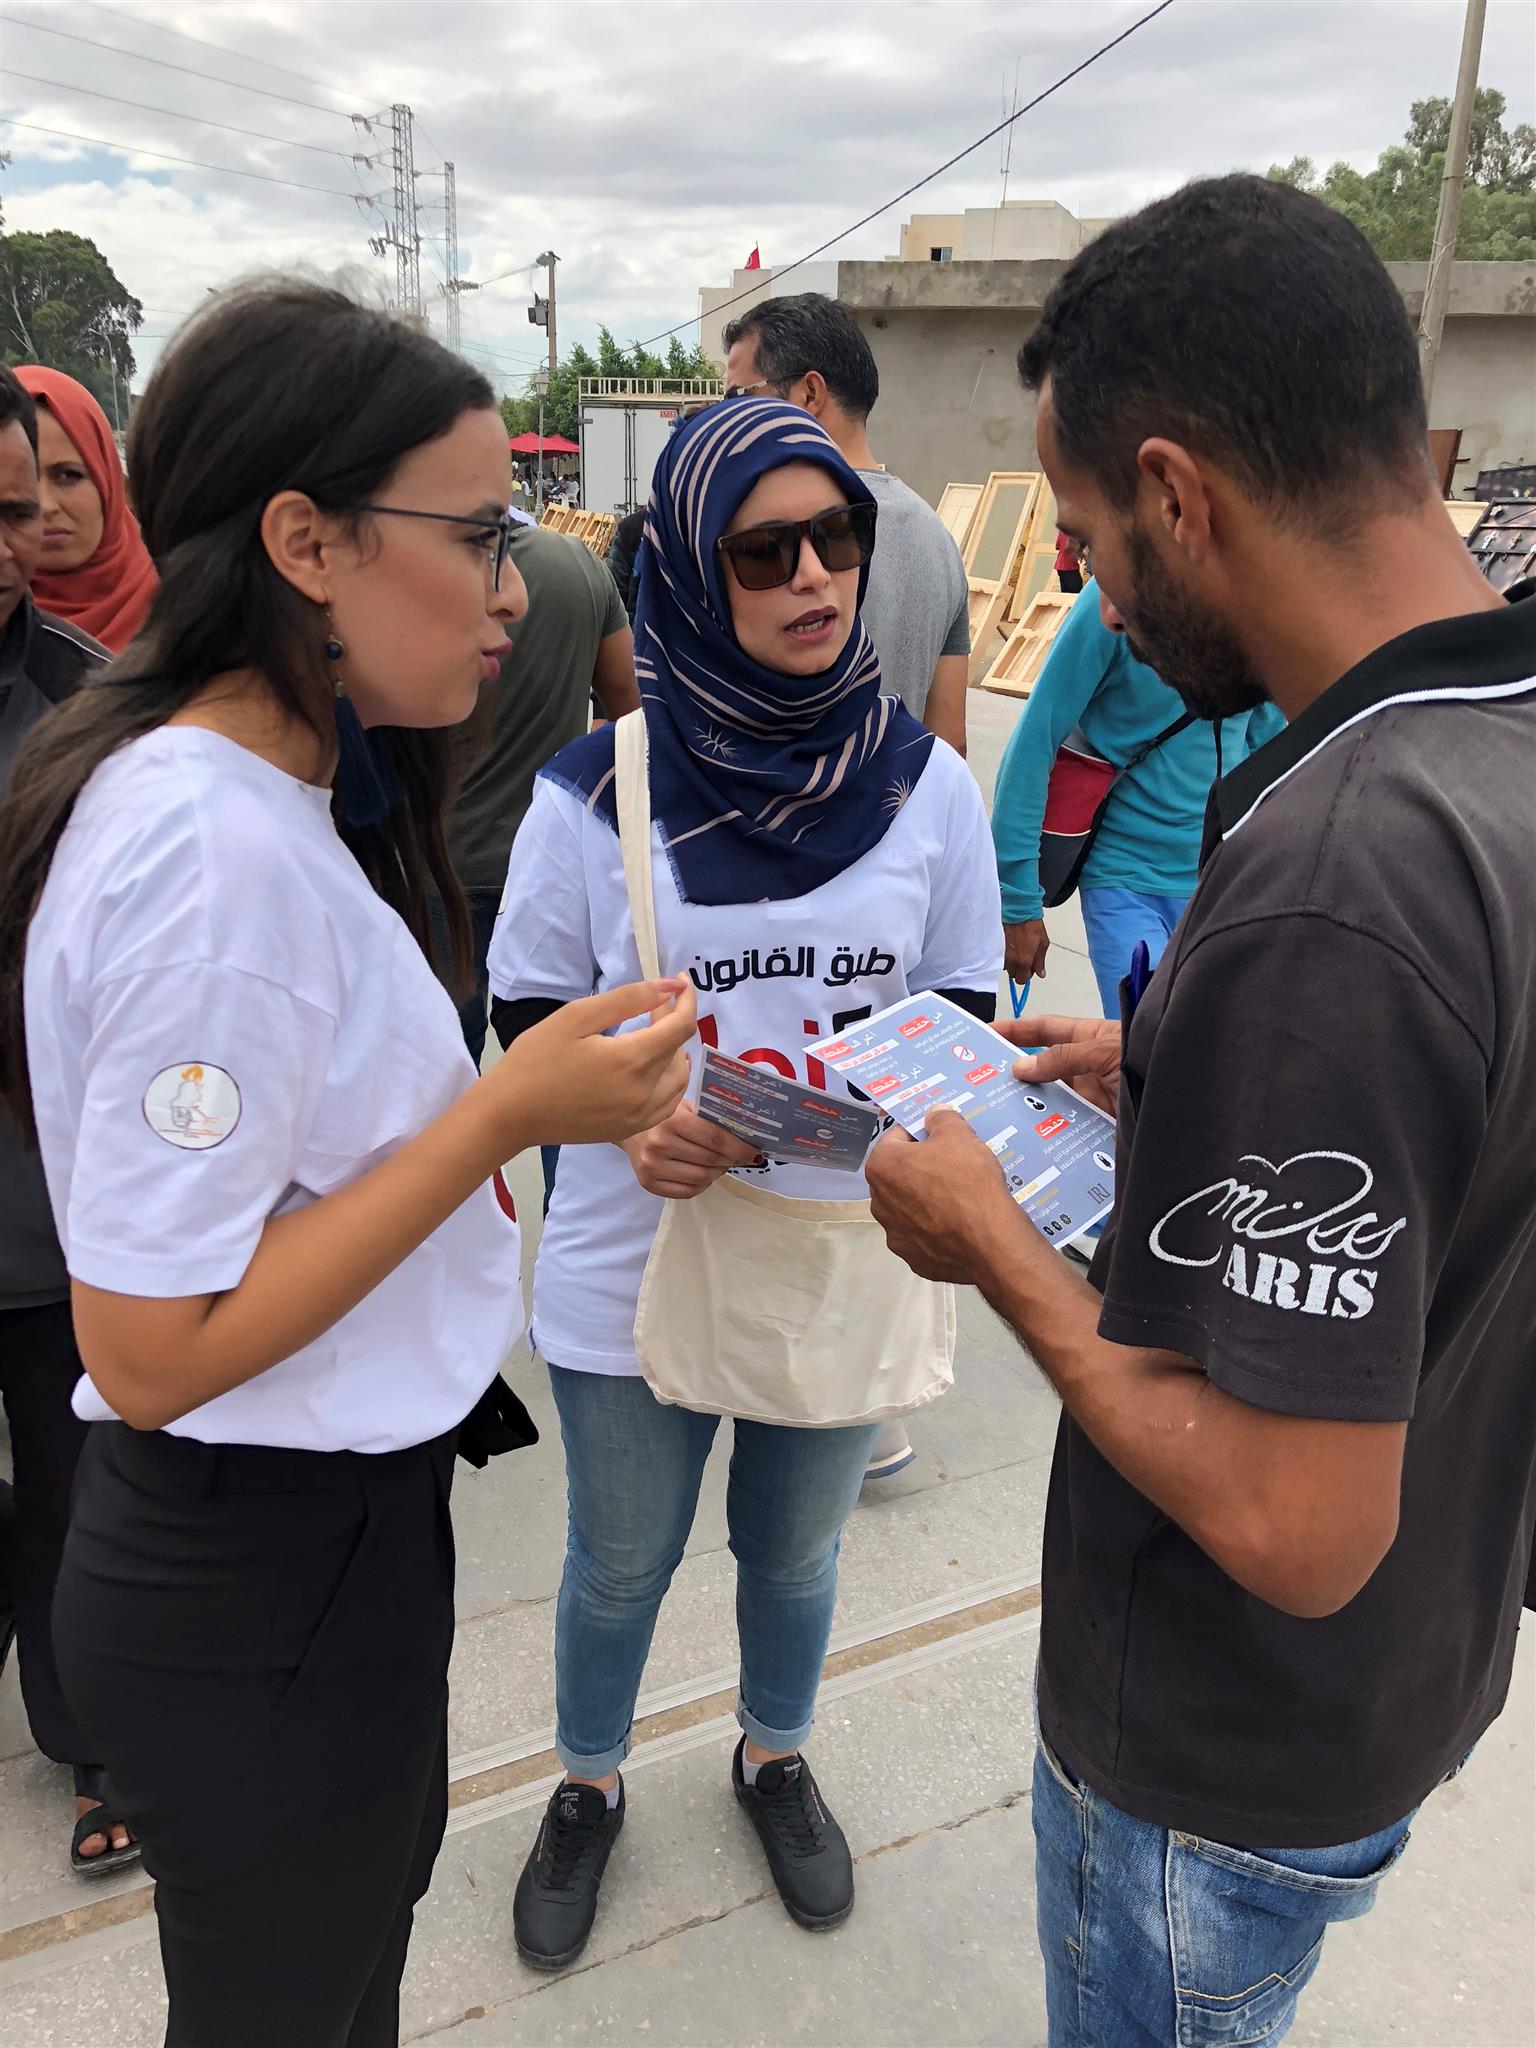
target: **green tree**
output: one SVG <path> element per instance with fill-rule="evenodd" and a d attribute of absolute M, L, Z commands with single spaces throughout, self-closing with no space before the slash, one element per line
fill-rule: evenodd
<path fill-rule="evenodd" d="M 58 229 L 44 234 L 25 232 L 0 235 L 0 348 L 7 363 L 33 362 L 64 371 L 87 386 L 112 416 L 114 396 L 120 394 L 136 367 L 130 337 L 142 326 L 143 305 L 127 291 L 93 241 Z"/>
<path fill-rule="evenodd" d="M 1512 131 L 1504 130 L 1505 97 L 1493 88 L 1480 88 L 1476 90 L 1469 137 L 1468 174 L 1484 190 L 1530 192 L 1536 184 L 1536 127 L 1523 123 Z M 1412 103 L 1405 140 L 1420 161 L 1427 164 L 1434 155 L 1443 156 L 1448 143 L 1452 102 L 1446 98 L 1433 98 Z"/>
<path fill-rule="evenodd" d="M 582 378 L 717 378 L 719 368 L 699 348 L 685 349 L 677 336 L 672 337 L 665 359 L 635 344 L 622 345 L 606 326 L 599 328 L 597 356 L 575 343 L 552 377 L 544 405 L 545 432 L 577 440 L 579 424 L 579 389 Z M 537 431 L 539 407 L 531 375 L 520 392 L 503 397 L 500 408 L 510 437 Z"/>
<path fill-rule="evenodd" d="M 1269 170 L 1269 177 L 1318 196 L 1356 223 L 1383 261 L 1427 261 L 1432 244 L 1449 122 L 1449 102 L 1433 99 L 1414 103 L 1404 141 L 1385 150 L 1373 170 L 1361 172 L 1341 160 L 1320 177 L 1312 158 L 1299 157 Z M 1536 260 L 1536 130 L 1525 123 L 1511 131 L 1503 128 L 1504 96 L 1491 88 L 1478 90 L 1455 254 L 1460 260 Z"/>

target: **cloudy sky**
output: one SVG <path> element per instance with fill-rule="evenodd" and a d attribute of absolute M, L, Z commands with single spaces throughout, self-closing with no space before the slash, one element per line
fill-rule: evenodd
<path fill-rule="evenodd" d="M 766 265 L 799 257 L 943 162 L 999 119 L 1005 89 L 1027 100 L 1145 12 L 1153 0 L 874 0 L 707 0 L 538 0 L 157 0 L 148 5 L 0 3 L 5 214 L 12 228 L 65 228 L 93 237 L 146 310 L 139 368 L 206 289 L 255 266 L 356 266 L 386 286 L 394 269 L 368 252 L 382 222 L 360 195 L 387 193 L 389 169 L 359 161 L 387 147 L 386 131 L 353 123 L 401 100 L 414 109 L 424 229 L 422 285 L 442 316 L 441 157 L 457 163 L 461 277 L 525 271 L 463 298 L 465 341 L 509 389 L 520 389 L 542 341 L 526 321 L 527 265 L 546 246 L 559 251 L 560 335 L 593 343 L 599 321 L 635 341 L 696 316 L 699 284 L 724 282 L 758 242 Z M 1083 215 L 1119 213 L 1192 175 L 1307 156 L 1367 165 L 1402 132 L 1411 100 L 1453 89 L 1463 0 L 1175 0 L 1170 9 L 1015 126 L 1009 196 L 1056 199 Z M 836 248 L 845 258 L 889 255 L 908 214 L 997 202 L 1002 146 L 996 140 Z M 1480 79 L 1505 91 L 1512 120 L 1536 120 L 1536 11 L 1527 0 L 1491 0 Z"/>

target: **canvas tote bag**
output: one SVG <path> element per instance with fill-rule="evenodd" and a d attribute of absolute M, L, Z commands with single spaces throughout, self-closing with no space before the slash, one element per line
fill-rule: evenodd
<path fill-rule="evenodd" d="M 643 1276 L 635 1325 L 636 1351 L 644 1378 L 659 1401 L 701 1412 L 796 1427 L 845 1427 L 906 1413 L 940 1396 L 952 1384 L 957 1316 L 952 1288 L 920 1279 L 890 1251 L 867 1201 L 794 1200 L 726 1175 L 690 1201 L 667 1200 Z M 637 710 L 616 725 L 616 794 L 625 880 L 642 971 L 650 978 L 660 974 L 651 869 L 651 822 L 645 721 Z"/>

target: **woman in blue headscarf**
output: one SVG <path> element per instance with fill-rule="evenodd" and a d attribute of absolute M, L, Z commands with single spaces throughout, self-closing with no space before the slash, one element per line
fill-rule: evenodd
<path fill-rule="evenodd" d="M 821 1088 L 829 1078 L 805 1048 L 911 993 L 940 989 L 990 1019 L 1001 962 L 998 880 L 983 803 L 964 762 L 881 690 L 878 660 L 858 613 L 876 533 L 873 496 L 810 414 L 770 398 L 714 406 L 674 434 L 658 462 L 647 520 L 636 628 L 636 663 L 648 744 L 659 953 L 698 987 L 701 1043 Z M 639 1374 L 634 1339 L 638 1293 L 665 1200 L 687 1201 L 733 1170 L 792 1198 L 864 1199 L 863 1174 L 767 1160 L 688 1106 L 631 1144 L 564 1149 L 535 1273 L 534 1342 L 549 1368 L 565 1446 L 570 1510 L 567 1561 L 556 1617 L 557 1749 L 569 1775 L 553 1796 L 514 1901 L 518 1950 L 535 1967 L 559 1968 L 579 1954 L 592 1925 L 603 1867 L 625 1812 L 621 1765 L 657 1612 L 688 1537 L 718 1416 L 660 1404 Z M 853 1905 L 850 1853 L 802 1757 L 833 1614 L 839 1536 L 858 1494 L 877 1427 L 801 1429 L 736 1419 L 726 1506 L 737 1563 L 741 1685 L 733 1785 L 755 1821 L 786 1908 L 805 1927 L 835 1926 Z M 604 727 L 560 753 L 543 773 L 514 849 L 489 965 L 494 1021 L 503 1042 L 565 1002 L 640 974 L 617 829 L 615 731 Z"/>

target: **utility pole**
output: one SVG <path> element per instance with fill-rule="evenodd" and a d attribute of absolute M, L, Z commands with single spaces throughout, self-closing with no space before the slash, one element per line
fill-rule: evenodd
<path fill-rule="evenodd" d="M 396 103 L 391 109 L 394 218 L 388 240 L 395 249 L 397 265 L 397 302 L 399 311 L 420 317 L 422 311 L 420 285 L 420 238 L 417 220 L 412 113 L 410 106 Z"/>
<path fill-rule="evenodd" d="M 1435 229 L 1418 332 L 1419 361 L 1426 408 L 1430 402 L 1449 295 L 1486 11 L 1486 0 L 1467 0 L 1456 92 L 1452 108 Z"/>
<path fill-rule="evenodd" d="M 456 180 L 454 163 L 445 160 L 443 167 L 445 195 L 445 245 L 447 268 L 446 291 L 446 327 L 448 346 L 456 352 L 461 350 L 461 318 L 458 239 L 456 205 Z"/>
<path fill-rule="evenodd" d="M 544 456 L 545 401 L 549 386 L 548 372 L 540 371 L 534 378 L 535 389 L 538 397 L 538 467 L 535 503 L 537 513 L 541 521 L 545 507 Z"/>
<path fill-rule="evenodd" d="M 556 319 L 556 284 L 555 267 L 560 259 L 553 251 L 546 251 L 536 260 L 545 265 L 547 280 L 547 318 L 548 370 L 552 379 L 557 373 L 558 365 Z"/>

